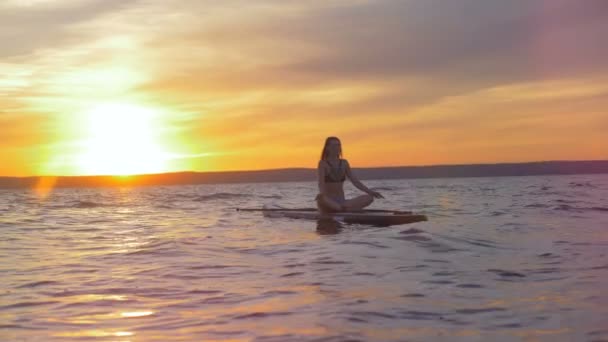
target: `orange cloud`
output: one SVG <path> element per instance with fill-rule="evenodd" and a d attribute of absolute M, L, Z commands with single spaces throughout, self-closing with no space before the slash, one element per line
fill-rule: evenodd
<path fill-rule="evenodd" d="M 602 18 L 606 6 L 595 4 L 510 3 L 454 1 L 309 1 L 305 2 L 249 1 L 226 2 L 183 0 L 177 5 L 163 1 L 90 1 L 74 4 L 52 1 L 6 2 L 0 5 L 0 23 L 0 37 L 6 42 L 0 57 L 0 129 L 0 152 L 6 162 L 0 166 L 0 175 L 77 174 L 79 157 L 88 138 L 83 123 L 91 109 L 119 103 L 138 108 L 154 108 L 163 118 L 154 136 L 168 161 L 166 170 L 232 170 L 314 166 L 325 136 L 342 136 L 346 155 L 357 166 L 408 165 L 568 159 L 608 159 L 606 96 L 608 49 L 596 40 L 608 33 L 608 28 Z M 107 156 L 112 156 L 112 149 L 96 148 Z M 110 140 L 112 125 L 103 136 Z"/>

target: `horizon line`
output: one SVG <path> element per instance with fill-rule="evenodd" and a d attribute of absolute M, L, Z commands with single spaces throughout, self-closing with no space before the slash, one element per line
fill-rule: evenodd
<path fill-rule="evenodd" d="M 173 171 L 150 173 L 124 174 L 103 174 L 81 175 L 40 175 L 18 176 L 8 176 L 0 175 L 0 178 L 24 179 L 33 178 L 60 178 L 93 177 L 103 177 L 126 178 L 144 176 L 179 174 L 183 174 L 187 173 L 194 174 L 213 174 L 246 173 L 294 170 L 314 170 L 314 167 L 299 167 L 290 167 L 270 169 L 229 170 L 217 171 L 199 171 L 191 170 Z M 589 162 L 608 162 L 608 158 L 604 159 L 566 160 L 544 160 L 520 162 L 470 163 L 446 164 L 409 165 L 383 166 L 355 167 L 352 169 L 379 169 L 402 168 L 414 168 L 445 167 L 468 166 L 497 165 L 506 165 L 552 163 L 566 163 Z"/>

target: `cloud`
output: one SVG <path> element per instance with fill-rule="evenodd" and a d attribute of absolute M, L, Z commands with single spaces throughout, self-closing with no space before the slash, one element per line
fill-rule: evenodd
<path fill-rule="evenodd" d="M 587 150 L 579 135 L 583 131 L 596 142 L 606 124 L 605 82 L 608 76 L 608 45 L 602 43 L 608 31 L 608 4 L 602 0 L 523 0 L 501 1 L 469 0 L 422 0 L 204 1 L 187 0 L 107 1 L 90 0 L 78 2 L 31 1 L 5 1 L 0 7 L 0 74 L 0 114 L 38 113 L 49 121 L 76 115 L 91 104 L 118 101 L 141 103 L 161 107 L 172 113 L 170 129 L 198 147 L 183 155 L 211 152 L 235 159 L 234 151 L 262 151 L 269 159 L 297 150 L 301 159 L 318 154 L 318 146 L 307 147 L 329 135 L 341 135 L 368 163 L 389 163 L 392 156 L 416 150 L 418 162 L 465 159 L 473 162 L 476 156 L 492 157 L 484 148 L 506 152 L 495 159 L 524 155 L 517 148 L 558 145 L 564 152 L 573 144 Z M 566 123 L 577 126 L 579 143 L 568 136 Z M 379 157 L 375 147 L 388 140 L 390 153 Z M 14 129 L 2 128 L 2 132 L 14 137 Z M 583 119 L 567 121 L 568 115 L 577 115 Z M 257 162 L 254 154 L 247 161 Z"/>
<path fill-rule="evenodd" d="M 33 54 L 41 50 L 58 46 L 76 44 L 83 42 L 85 35 L 72 29 L 75 25 L 86 22 L 113 11 L 117 11 L 134 1 L 130 0 L 126 1 L 120 0 L 85 0 L 77 2 L 49 1 L 33 2 L 27 6 L 22 5 L 28 1 L 8 2 L 0 5 L 0 40 L 3 44 L 0 54 L 0 58 L 22 57 Z"/>
<path fill-rule="evenodd" d="M 209 114 L 222 113 L 226 118 L 251 116 L 250 121 L 290 113 L 291 120 L 304 120 L 308 117 L 338 118 L 342 116 L 389 115 L 400 117 L 417 108 L 439 102 L 444 98 L 469 94 L 506 85 L 577 78 L 583 82 L 592 75 L 605 73 L 608 48 L 598 43 L 608 29 L 602 18 L 608 8 L 602 1 L 533 1 L 495 2 L 467 0 L 430 1 L 394 1 L 322 2 L 300 3 L 271 1 L 259 2 L 224 2 L 220 5 L 203 2 L 179 2 L 189 11 L 176 13 L 159 28 L 150 31 L 143 47 L 157 66 L 154 78 L 142 84 L 139 90 L 158 94 L 188 108 Z M 170 10 L 161 3 L 146 12 L 152 17 Z"/>
<path fill-rule="evenodd" d="M 447 1 L 432 0 L 428 1 L 378 1 L 324 12 L 292 22 L 282 31 L 278 25 L 273 29 L 261 30 L 266 33 L 275 32 L 291 37 L 294 41 L 314 44 L 325 50 L 325 55 L 296 63 L 291 67 L 300 72 L 345 77 L 382 78 L 421 76 L 440 77 L 499 81 L 532 78 L 537 70 L 559 74 L 561 68 L 606 67 L 603 62 L 608 54 L 608 47 L 598 44 L 608 28 L 608 23 L 604 19 L 608 11 L 608 5 L 600 1 L 522 1 L 494 2 L 467 0 Z"/>
<path fill-rule="evenodd" d="M 417 77 L 441 80 L 461 81 L 465 86 L 473 80 L 481 85 L 526 80 L 580 70 L 588 71 L 594 67 L 604 68 L 603 62 L 608 55 L 608 47 L 599 43 L 608 26 L 602 18 L 608 13 L 607 5 L 600 1 L 524 1 L 496 2 L 465 0 L 446 1 L 430 0 L 426 1 L 377 1 L 359 2 L 350 6 L 311 6 L 304 8 L 281 6 L 244 6 L 235 15 L 229 12 L 219 20 L 205 21 L 205 14 L 194 11 L 192 15 L 179 18 L 188 24 L 188 29 L 170 33 L 167 40 L 160 34 L 158 44 L 188 44 L 190 50 L 177 50 L 185 56 L 196 56 L 198 75 L 208 75 L 212 81 L 225 76 L 224 81 L 234 81 L 238 75 L 245 85 L 275 83 L 288 86 L 293 82 L 322 83 L 342 81 L 362 81 Z"/>

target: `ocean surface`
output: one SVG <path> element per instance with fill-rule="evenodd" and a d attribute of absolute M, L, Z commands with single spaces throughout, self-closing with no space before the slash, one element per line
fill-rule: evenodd
<path fill-rule="evenodd" d="M 377 227 L 288 219 L 269 219 L 256 212 L 237 212 L 235 208 L 258 208 L 271 203 L 292 207 L 312 207 L 317 190 L 314 182 L 79 189 L 57 189 L 44 198 L 29 190 L 0 190 L 0 341 L 484 341 L 608 341 L 608 175 L 394 180 L 364 182 L 384 194 L 387 199 L 376 201 L 371 208 L 411 210 L 428 215 L 430 221 L 391 227 Z M 347 194 L 358 194 L 349 184 Z"/>

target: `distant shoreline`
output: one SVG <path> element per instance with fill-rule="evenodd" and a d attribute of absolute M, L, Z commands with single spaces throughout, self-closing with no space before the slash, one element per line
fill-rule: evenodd
<path fill-rule="evenodd" d="M 283 169 L 248 171 L 196 172 L 181 172 L 157 174 L 137 175 L 124 177 L 110 176 L 8 177 L 0 177 L 0 189 L 12 188 L 61 187 L 75 187 L 79 188 L 94 187 L 173 185 L 239 183 L 291 182 L 316 180 L 316 169 L 308 168 L 289 168 Z M 555 161 L 515 163 L 452 165 L 357 168 L 353 170 L 360 178 L 365 180 L 380 179 L 452 178 L 475 177 L 498 177 L 544 175 L 608 174 L 608 160 L 597 160 L 595 161 Z"/>

